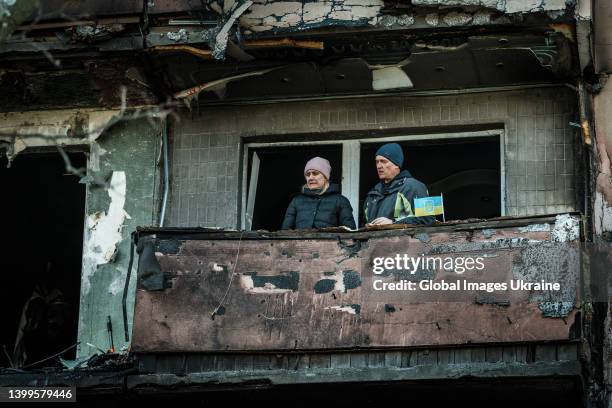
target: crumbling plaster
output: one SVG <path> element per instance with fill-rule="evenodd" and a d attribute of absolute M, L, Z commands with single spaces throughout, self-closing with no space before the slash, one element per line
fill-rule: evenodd
<path fill-rule="evenodd" d="M 608 81 L 604 86 L 600 93 L 593 97 L 594 119 L 595 127 L 597 138 L 595 146 L 597 162 L 597 173 L 595 177 L 596 186 L 593 212 L 593 219 L 595 234 L 599 236 L 612 233 L 612 168 L 611 164 L 612 148 L 612 124 L 608 119 L 612 113 L 612 85 Z"/>
<path fill-rule="evenodd" d="M 144 119 L 118 122 L 96 141 L 106 153 L 99 158 L 99 173 L 109 178 L 108 188 L 92 185 L 88 186 L 87 195 L 83 263 L 79 317 L 79 356 L 86 356 L 97 350 L 89 344 L 104 348 L 108 346 L 108 335 L 105 321 L 109 315 L 115 328 L 114 335 L 115 346 L 119 349 L 125 346 L 123 331 L 122 298 L 130 252 L 130 234 L 138 226 L 154 225 L 157 212 L 154 197 L 157 182 L 157 160 L 159 156 L 161 122 Z M 128 320 L 131 324 L 135 287 L 135 275 L 133 273 L 127 300 Z"/>
<path fill-rule="evenodd" d="M 121 112 L 117 110 L 50 110 L 48 111 L 36 111 L 0 113 L 0 146 L 5 145 L 7 155 L 10 160 L 16 155 L 27 149 L 61 146 L 89 145 L 96 144 L 96 140 Z"/>
<path fill-rule="evenodd" d="M 77 169 L 85 174 L 81 181 L 87 184 L 86 215 L 84 222 L 83 255 L 81 279 L 81 300 L 79 314 L 79 355 L 88 355 L 96 351 L 88 343 L 104 349 L 107 345 L 106 319 L 109 315 L 116 329 L 114 341 L 119 349 L 123 346 L 121 302 L 129 258 L 130 234 L 137 225 L 153 225 L 156 212 L 154 196 L 156 185 L 157 163 L 160 138 L 160 121 L 153 120 L 153 116 L 135 119 L 118 110 L 56 110 L 48 111 L 0 113 L 0 147 L 5 147 L 11 158 L 16 154 L 43 149 L 52 150 L 59 146 L 78 146 L 88 154 L 87 169 Z M 131 315 L 135 282 L 131 285 L 128 300 L 128 311 Z"/>
<path fill-rule="evenodd" d="M 567 8 L 567 3 L 573 3 L 573 0 L 565 1 L 567 0 L 412 0 L 413 6 L 440 7 L 481 7 L 495 9 L 501 12 L 509 14 L 518 13 L 529 13 L 541 11 L 546 12 L 564 10 Z"/>
<path fill-rule="evenodd" d="M 297 27 L 304 29 L 324 25 L 334 25 L 338 24 L 351 25 L 375 25 L 378 21 L 384 2 L 380 0 L 338 0 L 314 2 L 296 1 L 278 1 L 256 0 L 240 19 L 242 25 L 255 32 L 283 28 Z"/>
<path fill-rule="evenodd" d="M 564 0 L 413 0 L 412 5 L 417 7 L 410 12 L 398 16 L 385 14 L 383 10 L 384 4 L 383 0 L 329 0 L 316 2 L 304 1 L 283 1 L 255 0 L 251 6 L 240 18 L 241 25 L 250 32 L 262 32 L 274 30 L 293 29 L 301 30 L 334 25 L 393 27 L 411 27 L 417 22 L 415 13 L 420 7 L 424 10 L 436 7 L 440 11 L 427 14 L 425 22 L 434 28 L 442 22 L 451 27 L 469 25 L 506 24 L 511 22 L 498 14 L 514 16 L 524 14 L 540 12 L 548 13 L 551 18 L 555 18 L 564 13 L 573 2 Z"/>

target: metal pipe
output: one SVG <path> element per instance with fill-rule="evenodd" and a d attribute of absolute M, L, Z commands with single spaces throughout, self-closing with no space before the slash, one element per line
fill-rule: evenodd
<path fill-rule="evenodd" d="M 159 227 L 163 227 L 164 223 L 167 204 L 169 185 L 168 153 L 168 130 L 169 122 L 166 117 L 162 129 L 162 142 L 163 164 L 163 195 L 161 209 L 160 214 Z"/>
<path fill-rule="evenodd" d="M 433 90 L 427 91 L 406 91 L 370 93 L 366 93 L 339 95 L 317 95 L 301 97 L 287 97 L 263 99 L 249 99 L 229 101 L 220 100 L 218 101 L 200 101 L 198 106 L 232 106 L 255 105 L 292 102 L 310 102 L 336 100 L 344 100 L 370 98 L 378 98 L 428 96 L 447 96 L 484 93 L 523 90 L 549 88 L 559 88 L 567 85 L 565 81 L 549 83 L 528 84 L 490 87 L 458 89 Z"/>

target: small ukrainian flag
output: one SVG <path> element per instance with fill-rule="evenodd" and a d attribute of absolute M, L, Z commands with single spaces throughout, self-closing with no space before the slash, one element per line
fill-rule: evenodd
<path fill-rule="evenodd" d="M 434 196 L 414 199 L 414 212 L 416 217 L 423 216 L 432 216 L 441 214 L 445 219 L 444 214 L 443 198 L 441 194 L 440 196 Z"/>

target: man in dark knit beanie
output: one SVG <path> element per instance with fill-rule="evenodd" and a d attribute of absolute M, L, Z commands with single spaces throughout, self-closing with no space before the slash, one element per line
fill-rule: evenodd
<path fill-rule="evenodd" d="M 380 180 L 366 196 L 364 211 L 367 225 L 410 224 L 431 225 L 435 220 L 434 216 L 414 217 L 414 199 L 425 197 L 429 195 L 425 185 L 413 177 L 407 169 L 402 170 L 404 162 L 404 156 L 401 146 L 396 143 L 386 143 L 377 150 L 375 158 L 377 172 Z"/>

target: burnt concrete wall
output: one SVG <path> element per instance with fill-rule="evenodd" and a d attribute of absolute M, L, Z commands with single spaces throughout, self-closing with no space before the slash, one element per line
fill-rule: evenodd
<path fill-rule="evenodd" d="M 240 165 L 240 144 L 254 137 L 267 138 L 271 141 L 288 141 L 298 134 L 310 134 L 319 139 L 335 132 L 349 131 L 348 136 L 367 130 L 368 136 L 430 132 L 434 133 L 471 130 L 483 125 L 490 128 L 505 128 L 506 204 L 507 214 L 515 216 L 565 212 L 577 210 L 575 164 L 576 129 L 568 123 L 576 120 L 576 104 L 574 92 L 566 88 L 543 88 L 530 90 L 429 97 L 398 97 L 310 102 L 300 102 L 244 106 L 202 107 L 199 113 L 184 114 L 174 128 L 172 139 L 172 185 L 169 207 L 168 226 L 198 226 L 235 228 L 239 225 Z"/>

